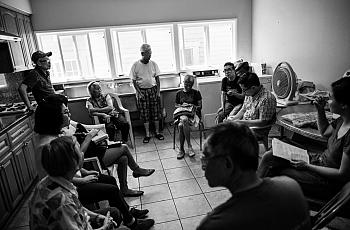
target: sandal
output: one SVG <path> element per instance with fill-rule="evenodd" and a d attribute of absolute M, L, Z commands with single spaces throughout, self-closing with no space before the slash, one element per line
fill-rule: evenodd
<path fill-rule="evenodd" d="M 161 134 L 159 133 L 154 136 L 159 140 L 164 140 L 164 136 Z"/>
<path fill-rule="evenodd" d="M 151 137 L 146 136 L 145 138 L 144 136 L 143 143 L 149 143 L 149 142 L 151 138 Z"/>

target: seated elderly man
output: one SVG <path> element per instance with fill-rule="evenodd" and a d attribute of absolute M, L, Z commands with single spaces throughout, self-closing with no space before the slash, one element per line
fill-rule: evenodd
<path fill-rule="evenodd" d="M 128 140 L 128 136 L 130 127 L 122 112 L 119 108 L 115 108 L 112 100 L 111 96 L 107 94 L 103 94 L 100 86 L 98 82 L 93 81 L 88 84 L 87 88 L 90 95 L 86 103 L 86 106 L 88 110 L 90 115 L 94 116 L 98 116 L 100 123 L 105 124 L 106 130 L 110 140 L 113 141 L 116 133 L 116 129 L 120 129 L 122 136 L 122 140 L 125 144 Z"/>
<path fill-rule="evenodd" d="M 202 160 L 202 167 L 205 172 L 205 176 L 210 187 L 217 187 L 222 186 L 228 189 L 232 194 L 231 198 L 211 211 L 201 222 L 196 230 L 207 230 L 216 229 L 225 230 L 238 229 L 253 230 L 257 229 L 276 230 L 288 230 L 295 229 L 302 230 L 310 229 L 310 223 L 307 205 L 300 187 L 297 182 L 290 178 L 286 177 L 265 178 L 261 179 L 256 173 L 258 165 L 258 144 L 255 137 L 248 127 L 244 125 L 233 123 L 221 123 L 214 128 L 204 144 L 204 148 Z"/>
<path fill-rule="evenodd" d="M 174 118 L 179 120 L 178 125 L 179 129 L 180 149 L 176 159 L 182 159 L 185 155 L 184 144 L 186 139 L 188 146 L 188 153 L 190 157 L 194 157 L 195 153 L 192 147 L 190 139 L 190 126 L 194 125 L 197 126 L 199 122 L 199 118 L 201 117 L 202 97 L 199 91 L 192 88 L 194 84 L 194 75 L 186 75 L 184 79 L 184 89 L 178 91 L 176 95 L 175 108 L 193 108 L 194 114 L 184 114 Z"/>
<path fill-rule="evenodd" d="M 249 72 L 241 77 L 238 82 L 245 96 L 242 108 L 240 110 L 236 115 L 228 117 L 227 120 L 229 122 L 235 122 L 247 125 L 249 127 L 263 127 L 269 124 L 274 118 L 276 114 L 276 99 L 272 93 L 263 87 L 260 83 L 258 76 L 254 73 Z M 259 140 L 267 136 L 270 128 L 265 129 L 260 129 L 254 132 Z"/>

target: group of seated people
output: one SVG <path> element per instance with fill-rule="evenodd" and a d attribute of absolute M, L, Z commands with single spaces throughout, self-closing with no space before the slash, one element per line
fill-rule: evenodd
<path fill-rule="evenodd" d="M 350 178 L 350 100 L 347 95 L 350 90 L 350 77 L 344 77 L 331 84 L 330 111 L 341 116 L 330 124 L 325 115 L 325 107 L 326 101 L 322 98 L 317 98 L 314 103 L 318 113 L 318 127 L 322 135 L 328 138 L 327 149 L 321 154 L 313 154 L 309 164 L 302 161 L 292 162 L 273 156 L 272 150 L 266 151 L 259 164 L 259 153 L 258 140 L 268 135 L 269 128 L 252 131 L 249 127 L 263 127 L 271 124 L 276 115 L 276 100 L 272 93 L 263 87 L 255 73 L 249 72 L 245 64 L 227 62 L 224 66 L 225 76 L 222 81 L 222 103 L 217 115 L 218 125 L 212 128 L 205 142 L 203 154 L 201 158 L 202 166 L 210 187 L 224 186 L 231 191 L 232 197 L 224 203 L 218 206 L 203 219 L 197 229 L 233 229 L 237 228 L 252 229 L 310 229 L 310 221 L 307 204 L 303 195 L 331 199 Z M 87 86 L 91 97 L 86 104 L 90 114 L 98 116 L 101 123 L 105 124 L 110 140 L 114 142 L 116 129 L 120 129 L 122 134 L 122 143 L 118 146 L 97 148 L 90 140 L 99 132 L 93 126 L 83 125 L 71 120 L 65 96 L 54 94 L 47 97 L 35 110 L 36 154 L 36 166 L 41 180 L 34 191 L 30 204 L 30 224 L 33 229 L 47 228 L 54 229 L 67 225 L 72 229 L 114 229 L 122 223 L 131 229 L 150 229 L 154 224 L 154 220 L 146 218 L 148 211 L 129 207 L 123 196 L 140 196 L 144 192 L 129 189 L 127 182 L 127 168 L 131 168 L 134 177 L 149 176 L 156 170 L 141 168 L 134 159 L 127 145 L 129 126 L 122 112 L 117 108 L 111 96 L 103 93 L 98 82 L 92 82 Z M 202 98 L 200 92 L 192 88 L 195 80 L 193 75 L 186 75 L 184 79 L 184 88 L 176 93 L 175 108 L 191 106 L 194 111 L 193 115 L 181 115 L 175 118 L 179 129 L 180 146 L 177 159 L 185 157 L 185 140 L 188 148 L 187 152 L 190 157 L 195 156 L 190 137 L 190 126 L 197 126 L 201 118 Z M 105 169 L 114 164 L 118 164 L 117 171 L 120 189 L 114 177 L 83 168 L 84 158 L 97 157 Z M 82 205 L 108 199 L 110 208 L 90 211 Z M 89 130 L 82 139 L 75 135 L 80 125 Z"/>

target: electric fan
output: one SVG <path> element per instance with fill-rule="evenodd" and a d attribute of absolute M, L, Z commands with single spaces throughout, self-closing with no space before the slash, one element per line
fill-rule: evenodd
<path fill-rule="evenodd" d="M 293 101 L 295 94 L 297 86 L 297 78 L 295 73 L 290 65 L 286 62 L 281 62 L 281 63 L 277 65 L 273 74 L 272 79 L 272 88 L 273 92 L 276 97 L 277 103 L 285 106 L 297 104 L 298 103 L 297 101 Z"/>

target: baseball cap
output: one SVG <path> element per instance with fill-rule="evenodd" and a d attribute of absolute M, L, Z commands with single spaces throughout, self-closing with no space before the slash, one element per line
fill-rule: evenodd
<path fill-rule="evenodd" d="M 31 59 L 35 64 L 38 60 L 39 59 L 45 57 L 50 57 L 52 54 L 52 52 L 49 52 L 45 53 L 42 51 L 37 51 L 33 53 L 31 57 Z"/>

